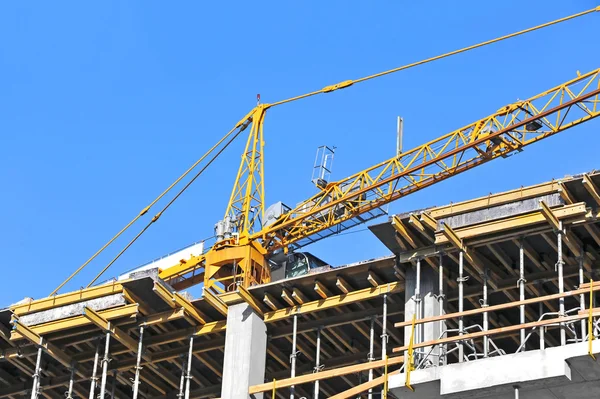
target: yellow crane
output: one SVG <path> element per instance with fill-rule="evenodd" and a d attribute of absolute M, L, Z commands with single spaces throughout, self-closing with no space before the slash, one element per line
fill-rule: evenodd
<path fill-rule="evenodd" d="M 493 43 L 598 11 L 599 7 L 528 29 L 408 65 L 355 80 L 349 80 L 306 94 L 270 104 L 258 104 L 243 118 L 206 154 L 132 221 L 53 292 L 59 289 L 143 215 L 176 184 L 211 153 L 222 147 L 203 168 L 103 270 L 101 274 L 147 229 L 226 147 L 232 141 L 249 127 L 249 132 L 242 158 L 224 217 L 216 226 L 217 242 L 203 254 L 182 260 L 177 264 L 160 271 L 159 276 L 178 290 L 203 282 L 205 289 L 217 293 L 234 289 L 238 285 L 245 287 L 269 282 L 271 278 L 269 258 L 278 253 L 285 253 L 382 215 L 382 206 L 419 190 L 500 157 L 506 157 L 528 145 L 586 122 L 600 115 L 600 68 L 584 74 L 577 73 L 577 77 L 532 97 L 503 106 L 493 113 L 469 124 L 339 181 L 318 183 L 318 192 L 295 207 L 284 212 L 273 222 L 265 224 L 264 145 L 263 125 L 267 111 L 276 106 L 308 97 L 349 87 L 355 84 Z"/>

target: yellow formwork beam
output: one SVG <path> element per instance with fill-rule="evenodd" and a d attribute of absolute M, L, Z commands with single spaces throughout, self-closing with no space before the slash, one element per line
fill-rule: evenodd
<path fill-rule="evenodd" d="M 194 305 L 178 293 L 169 291 L 168 289 L 159 282 L 155 281 L 154 284 L 153 291 L 167 304 L 172 308 L 176 308 L 180 307 L 184 308 L 186 313 L 197 322 L 201 324 L 206 324 L 206 316 L 201 313 Z"/>
<path fill-rule="evenodd" d="M 36 345 L 42 346 L 47 353 L 52 357 L 58 361 L 63 365 L 68 368 L 72 367 L 74 363 L 71 357 L 69 356 L 53 344 L 44 339 L 39 335 L 26 326 L 15 319 L 12 322 L 14 331 L 18 332 L 21 336 L 25 338 L 33 344 Z"/>
<path fill-rule="evenodd" d="M 380 286 L 363 289 L 314 301 L 307 302 L 303 304 L 264 313 L 264 321 L 269 323 L 285 319 L 296 314 L 305 314 L 338 307 L 378 297 L 384 294 L 389 294 L 402 291 L 404 286 L 402 282 L 392 282 Z"/>
<path fill-rule="evenodd" d="M 203 296 L 204 300 L 220 313 L 225 316 L 227 316 L 228 307 L 226 303 L 222 301 L 219 297 L 215 295 L 208 290 L 204 289 L 206 290 L 203 290 Z"/>
<path fill-rule="evenodd" d="M 37 325 L 30 327 L 32 331 L 39 335 L 45 335 L 79 327 L 92 325 L 92 322 L 84 316 L 77 316 L 69 318 L 57 320 Z M 138 304 L 132 304 L 119 307 L 120 308 L 109 309 L 98 312 L 104 319 L 109 320 L 119 319 L 127 317 L 134 318 L 138 313 Z M 11 340 L 19 339 L 24 337 L 17 330 L 13 330 L 11 336 Z"/>
<path fill-rule="evenodd" d="M 97 298 L 117 293 L 121 293 L 123 290 L 123 281 L 119 283 L 115 282 L 98 286 L 88 288 L 77 291 L 35 300 L 28 303 L 14 305 L 9 309 L 17 316 L 21 316 L 27 314 L 50 309 L 75 303 Z"/>

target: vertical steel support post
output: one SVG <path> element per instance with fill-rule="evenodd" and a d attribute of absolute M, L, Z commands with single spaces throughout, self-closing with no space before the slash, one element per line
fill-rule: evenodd
<path fill-rule="evenodd" d="M 579 273 L 579 286 L 581 287 L 584 283 L 584 258 L 583 254 L 584 248 L 580 248 L 581 255 L 578 259 Z M 580 322 L 581 330 L 581 342 L 585 341 L 587 333 L 586 330 L 586 322 L 583 318 Z M 585 310 L 586 305 L 585 304 L 585 294 L 580 294 L 580 309 L 581 311 Z"/>
<path fill-rule="evenodd" d="M 108 367 L 108 363 L 110 362 L 109 355 L 109 350 L 111 334 L 110 331 L 106 333 L 105 341 L 105 345 L 104 356 L 102 360 L 102 371 L 100 391 L 100 399 L 104 399 L 105 397 L 106 386 Z M 109 326 L 110 328 L 110 321 Z"/>
<path fill-rule="evenodd" d="M 315 365 L 315 373 L 319 372 L 321 368 L 320 361 L 320 356 L 321 334 L 321 328 L 320 326 L 317 330 L 316 346 Z M 314 384 L 314 399 L 318 399 L 319 397 L 319 380 L 317 379 Z"/>
<path fill-rule="evenodd" d="M 438 299 L 440 314 L 441 315 L 445 314 L 445 304 L 444 281 L 444 275 L 443 254 L 440 254 L 439 259 L 439 263 L 438 276 L 439 274 L 438 289 L 439 293 L 438 295 Z M 440 347 L 440 356 L 438 365 L 442 365 L 446 364 L 446 344 L 442 344 Z M 439 321 L 440 328 L 440 332 L 444 332 L 444 321 Z"/>
<path fill-rule="evenodd" d="M 73 394 L 74 378 L 75 372 L 75 368 L 73 367 L 71 367 L 70 373 L 70 377 L 69 381 L 68 390 L 66 395 L 66 399 L 73 399 L 72 392 Z"/>
<path fill-rule="evenodd" d="M 422 308 L 421 303 L 421 260 L 419 257 L 416 262 L 416 276 L 414 296 L 415 308 L 414 313 L 417 319 L 421 319 L 422 317 L 421 313 Z M 415 335 L 415 343 L 421 342 L 421 325 L 417 325 Z"/>
<path fill-rule="evenodd" d="M 374 335 L 375 321 L 375 317 L 371 317 L 370 326 L 370 334 L 369 349 L 368 362 L 372 362 L 375 359 L 374 354 L 374 341 L 375 333 Z M 373 369 L 371 368 L 368 373 L 368 381 L 372 381 L 373 379 Z M 372 399 L 373 397 L 373 390 L 371 387 L 368 391 L 368 399 Z"/>
<path fill-rule="evenodd" d="M 100 340 L 98 339 L 95 353 L 92 373 L 90 389 L 89 395 L 89 399 L 94 399 L 95 397 L 95 393 L 97 378 L 97 371 L 99 359 L 100 344 Z"/>
<path fill-rule="evenodd" d="M 142 356 L 143 348 L 143 340 L 144 328 L 145 327 L 141 326 L 139 332 L 139 338 L 137 354 L 135 370 L 135 375 L 133 385 L 133 395 L 132 399 L 137 399 L 139 390 L 139 382 L 141 367 L 140 365 Z"/>
<path fill-rule="evenodd" d="M 189 399 L 190 393 L 191 380 L 192 378 L 191 371 L 193 356 L 193 350 L 194 338 L 193 334 L 190 338 L 189 343 L 189 347 L 187 363 L 187 369 L 185 374 L 186 381 L 184 397 L 185 399 Z"/>
<path fill-rule="evenodd" d="M 526 281 L 524 277 L 524 238 L 519 239 L 519 277 L 518 281 L 520 300 L 522 302 L 525 298 L 525 283 Z M 525 305 L 520 305 L 520 314 L 519 316 L 520 324 L 525 324 Z M 523 351 L 525 350 L 525 329 L 520 329 L 520 345 Z"/>
<path fill-rule="evenodd" d="M 481 304 L 482 308 L 488 308 L 488 268 L 486 267 L 483 274 L 483 296 Z M 486 335 L 484 335 L 483 340 L 483 344 L 484 358 L 487 358 L 489 354 L 489 337 Z M 489 326 L 489 316 L 487 311 L 483 313 L 483 330 L 488 332 Z"/>
<path fill-rule="evenodd" d="M 383 294 L 383 300 L 382 329 L 381 342 L 382 360 L 387 360 L 387 345 L 388 341 L 387 326 L 387 294 Z M 385 387 L 380 396 L 385 397 L 386 393 L 385 394 Z"/>
<path fill-rule="evenodd" d="M 514 388 L 515 395 L 515 399 L 519 399 L 519 388 L 520 387 L 516 386 Z"/>
<path fill-rule="evenodd" d="M 563 225 L 562 221 L 559 221 L 559 229 L 557 233 L 557 246 L 558 258 L 556 266 L 558 273 L 558 279 L 559 293 L 564 293 L 564 282 L 563 269 L 564 263 L 563 258 L 562 245 Z M 565 327 L 564 323 L 560 323 L 560 341 L 562 347 L 566 344 L 566 334 Z M 565 317 L 565 302 L 564 297 L 559 299 L 559 317 Z"/>
<path fill-rule="evenodd" d="M 544 332 L 545 334 L 544 326 L 539 326 L 538 329 L 539 341 L 539 345 L 540 349 L 545 349 L 545 339 Z M 544 306 L 543 302 L 539 302 L 538 307 L 538 312 L 541 318 L 544 313 Z M 541 282 L 537 285 L 539 286 L 539 291 L 542 292 L 543 286 Z"/>
<path fill-rule="evenodd" d="M 461 314 L 464 310 L 464 289 L 463 285 L 464 281 L 464 252 L 461 250 L 459 253 L 459 268 L 458 287 L 459 293 L 458 310 Z M 459 341 L 459 350 L 458 352 L 459 362 L 463 362 L 464 358 L 464 345 L 462 341 Z M 464 319 L 460 315 L 458 324 L 459 330 L 459 334 L 461 337 L 464 333 Z"/>
<path fill-rule="evenodd" d="M 117 376 L 118 372 L 119 371 L 115 370 L 113 372 L 113 377 L 111 391 L 111 398 L 113 399 L 115 398 L 115 394 L 117 381 Z"/>
<path fill-rule="evenodd" d="M 181 369 L 181 376 L 180 381 L 179 392 L 177 396 L 180 399 L 182 399 L 184 395 L 185 377 L 186 364 L 186 360 L 184 356 L 181 356 L 181 362 L 182 360 Z"/>
<path fill-rule="evenodd" d="M 296 368 L 297 346 L 297 323 L 298 315 L 294 313 L 293 322 L 293 331 L 292 348 L 292 352 L 290 357 L 291 369 L 291 378 L 294 378 L 296 373 Z M 294 399 L 295 393 L 295 386 L 290 386 L 290 399 Z"/>
<path fill-rule="evenodd" d="M 38 345 L 36 362 L 35 369 L 33 376 L 33 382 L 32 386 L 31 399 L 37 399 L 40 389 L 40 381 L 41 365 L 41 361 L 43 350 L 43 339 L 44 338 L 40 337 L 39 345 Z"/>

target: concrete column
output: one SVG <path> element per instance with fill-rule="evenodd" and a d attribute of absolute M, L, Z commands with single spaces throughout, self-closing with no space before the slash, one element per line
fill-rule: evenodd
<path fill-rule="evenodd" d="M 267 342 L 267 333 L 264 321 L 250 306 L 244 303 L 229 306 L 228 310 L 221 397 L 223 399 L 249 399 L 249 386 L 264 383 Z M 254 398 L 263 399 L 263 394 L 255 394 Z"/>
<path fill-rule="evenodd" d="M 437 316 L 443 314 L 443 301 L 439 301 L 440 288 L 439 283 L 439 276 L 434 270 L 425 263 L 421 262 L 419 293 L 420 298 L 419 307 L 419 315 L 423 318 Z M 416 268 L 411 268 L 406 270 L 405 291 L 405 320 L 410 322 L 417 309 L 414 293 L 417 281 L 417 272 Z M 446 323 L 436 323 L 423 324 L 419 330 L 419 337 L 415 337 L 415 342 L 421 342 L 438 339 L 446 329 Z M 427 359 L 437 365 L 443 352 L 440 347 L 435 347 Z M 411 330 L 411 326 L 405 327 L 405 345 L 409 345 Z M 426 356 L 432 347 L 428 347 L 421 350 Z"/>

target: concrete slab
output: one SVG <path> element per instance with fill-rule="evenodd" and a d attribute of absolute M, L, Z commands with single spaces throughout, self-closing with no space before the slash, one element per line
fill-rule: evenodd
<path fill-rule="evenodd" d="M 507 355 L 415 371 L 411 375 L 411 384 L 415 389 L 415 393 L 404 387 L 406 375 L 402 374 L 391 377 L 389 383 L 390 391 L 395 395 L 402 398 L 435 399 L 439 398 L 458 399 L 484 398 L 489 399 L 506 399 L 515 397 L 515 387 L 519 388 L 519 398 L 544 399 L 585 399 L 600 398 L 600 362 L 589 358 L 587 342 L 564 346 Z M 593 342 L 593 353 L 600 353 L 600 339 Z"/>

